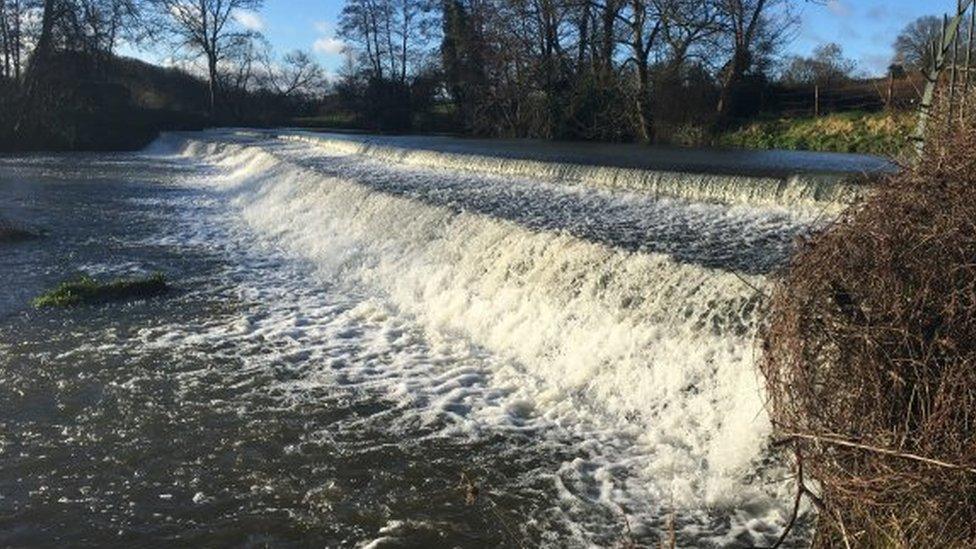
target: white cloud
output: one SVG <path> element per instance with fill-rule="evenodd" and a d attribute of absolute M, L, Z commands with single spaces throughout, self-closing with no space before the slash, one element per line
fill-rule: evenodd
<path fill-rule="evenodd" d="M 850 7 L 842 0 L 829 0 L 827 3 L 827 7 L 830 12 L 836 16 L 841 17 L 847 17 L 852 15 L 852 11 Z"/>
<path fill-rule="evenodd" d="M 243 27 L 249 30 L 260 32 L 265 29 L 265 23 L 262 17 L 258 13 L 248 10 L 235 10 L 233 14 L 233 19 Z"/>
<path fill-rule="evenodd" d="M 338 55 L 342 53 L 345 47 L 345 43 L 341 40 L 334 37 L 321 37 L 314 42 L 313 46 L 313 50 L 318 53 L 325 55 Z"/>
<path fill-rule="evenodd" d="M 345 48 L 345 43 L 340 39 L 335 36 L 333 25 L 326 21 L 316 21 L 312 25 L 320 36 L 313 44 L 313 50 L 322 55 L 338 55 L 342 54 Z"/>

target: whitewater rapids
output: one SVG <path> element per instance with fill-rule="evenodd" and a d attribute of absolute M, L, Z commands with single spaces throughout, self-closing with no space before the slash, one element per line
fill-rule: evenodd
<path fill-rule="evenodd" d="M 570 547 L 657 546 L 673 532 L 680 547 L 771 546 L 787 521 L 794 492 L 789 470 L 772 453 L 754 342 L 773 272 L 786 263 L 797 237 L 825 223 L 862 190 L 848 175 L 884 169 L 882 160 L 848 155 L 654 149 L 628 146 L 247 130 L 168 134 L 140 152 L 7 155 L 0 157 L 0 217 L 38 237 L 0 244 L 0 279 L 14 281 L 0 296 L 0 546 L 144 546 L 167 542 L 191 546 L 462 547 Z M 159 298 L 62 309 L 36 309 L 31 300 L 67 280 L 145 276 L 162 272 L 174 290 Z M 814 516 L 806 510 L 786 546 L 805 546 Z"/>
<path fill-rule="evenodd" d="M 267 245 L 312 265 L 319 280 L 342 287 L 365 288 L 394 310 L 375 314 L 407 315 L 430 333 L 456 336 L 495 356 L 491 369 L 445 379 L 414 372 L 411 381 L 387 388 L 393 398 L 424 402 L 420 413 L 452 418 L 442 436 L 476 437 L 490 430 L 529 429 L 543 437 L 552 429 L 578 440 L 588 457 L 565 462 L 551 475 L 570 510 L 598 504 L 621 514 L 638 533 L 658 532 L 670 515 L 676 521 L 680 539 L 696 545 L 760 544 L 774 540 L 786 518 L 791 488 L 781 467 L 768 458 L 769 421 L 763 410 L 761 381 L 755 367 L 755 335 L 768 273 L 786 260 L 792 241 L 857 191 L 838 177 L 798 178 L 646 174 L 632 168 L 604 168 L 362 145 L 353 140 L 296 133 L 280 135 L 240 132 L 201 136 L 167 135 L 149 150 L 154 154 L 173 154 L 214 166 L 205 183 L 224 197 L 245 227 L 262 235 Z M 564 485 L 575 478 L 584 489 Z"/>

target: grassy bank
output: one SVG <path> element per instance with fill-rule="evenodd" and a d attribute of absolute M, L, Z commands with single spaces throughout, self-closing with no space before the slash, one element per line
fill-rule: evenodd
<path fill-rule="evenodd" d="M 718 142 L 720 146 L 762 149 L 780 149 L 873 154 L 884 155 L 897 155 L 906 145 L 917 121 L 916 113 L 909 112 L 879 113 L 849 112 L 832 114 L 816 118 L 780 119 L 756 120 L 719 136 Z"/>

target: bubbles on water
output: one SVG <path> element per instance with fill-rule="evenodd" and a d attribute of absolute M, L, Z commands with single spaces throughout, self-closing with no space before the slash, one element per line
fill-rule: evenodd
<path fill-rule="evenodd" d="M 762 409 L 761 391 L 752 366 L 751 335 L 760 298 L 755 289 L 766 284 L 760 276 L 725 273 L 658 254 L 636 252 L 560 232 L 536 231 L 488 214 L 454 210 L 450 201 L 441 206 L 377 186 L 354 161 L 321 173 L 292 158 L 315 157 L 314 149 L 281 151 L 275 143 L 232 146 L 217 144 L 191 144 L 189 153 L 215 162 L 226 171 L 214 184 L 231 197 L 248 225 L 266 235 L 279 247 L 312 264 L 324 281 L 347 288 L 368 288 L 391 300 L 397 310 L 383 316 L 398 318 L 407 313 L 429 329 L 424 338 L 456 333 L 492 353 L 485 374 L 456 376 L 445 383 L 425 372 L 408 387 L 398 386 L 397 396 L 413 395 L 427 418 L 435 411 L 453 425 L 452 431 L 521 428 L 537 418 L 587 443 L 592 453 L 584 461 L 589 487 L 611 482 L 602 471 L 620 469 L 640 478 L 622 489 L 605 486 L 586 502 L 604 506 L 615 494 L 630 507 L 669 501 L 681 511 L 703 508 L 734 509 L 745 504 L 778 511 L 781 486 L 754 485 L 753 468 L 759 465 L 769 427 Z M 731 215 L 728 210 L 672 201 L 656 205 L 664 210 L 692 211 L 704 220 Z M 536 413 L 528 418 L 509 404 L 530 402 Z M 408 177 L 427 177 L 434 188 L 445 174 L 413 173 Z M 480 401 L 487 392 L 500 398 L 498 407 Z M 787 216 L 778 231 L 791 231 L 797 222 Z M 384 366 L 359 368 L 358 375 L 373 373 Z M 478 192 L 470 186 L 454 189 L 454 193 Z M 485 387 L 511 388 L 507 395 Z M 738 215 L 757 215 L 741 209 Z"/>

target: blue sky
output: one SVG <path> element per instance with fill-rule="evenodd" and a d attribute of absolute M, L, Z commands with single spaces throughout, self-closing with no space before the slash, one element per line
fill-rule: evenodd
<path fill-rule="evenodd" d="M 790 47 L 793 53 L 808 54 L 818 45 L 828 42 L 835 42 L 842 45 L 847 56 L 856 60 L 860 69 L 870 74 L 879 74 L 884 72 L 892 58 L 892 46 L 896 37 L 907 24 L 921 16 L 930 15 L 939 15 L 955 8 L 956 0 L 829 0 L 825 5 L 808 3 L 799 7 L 802 21 L 794 41 Z"/>
<path fill-rule="evenodd" d="M 859 69 L 869 74 L 882 74 L 892 58 L 892 45 L 897 35 L 904 26 L 919 16 L 942 13 L 954 7 L 956 0 L 832 0 L 813 2 L 794 0 L 801 23 L 789 48 L 789 53 L 808 54 L 818 45 L 828 42 L 836 42 L 842 45 L 847 56 L 858 61 Z M 342 6 L 342 0 L 266 0 L 264 8 L 256 14 L 242 14 L 238 19 L 240 23 L 263 32 L 279 53 L 297 49 L 311 50 L 330 72 L 335 72 L 341 64 L 341 43 L 334 37 L 335 24 Z M 159 60 L 161 52 L 141 52 L 139 57 Z M 128 55 L 136 52 L 124 51 Z"/>

